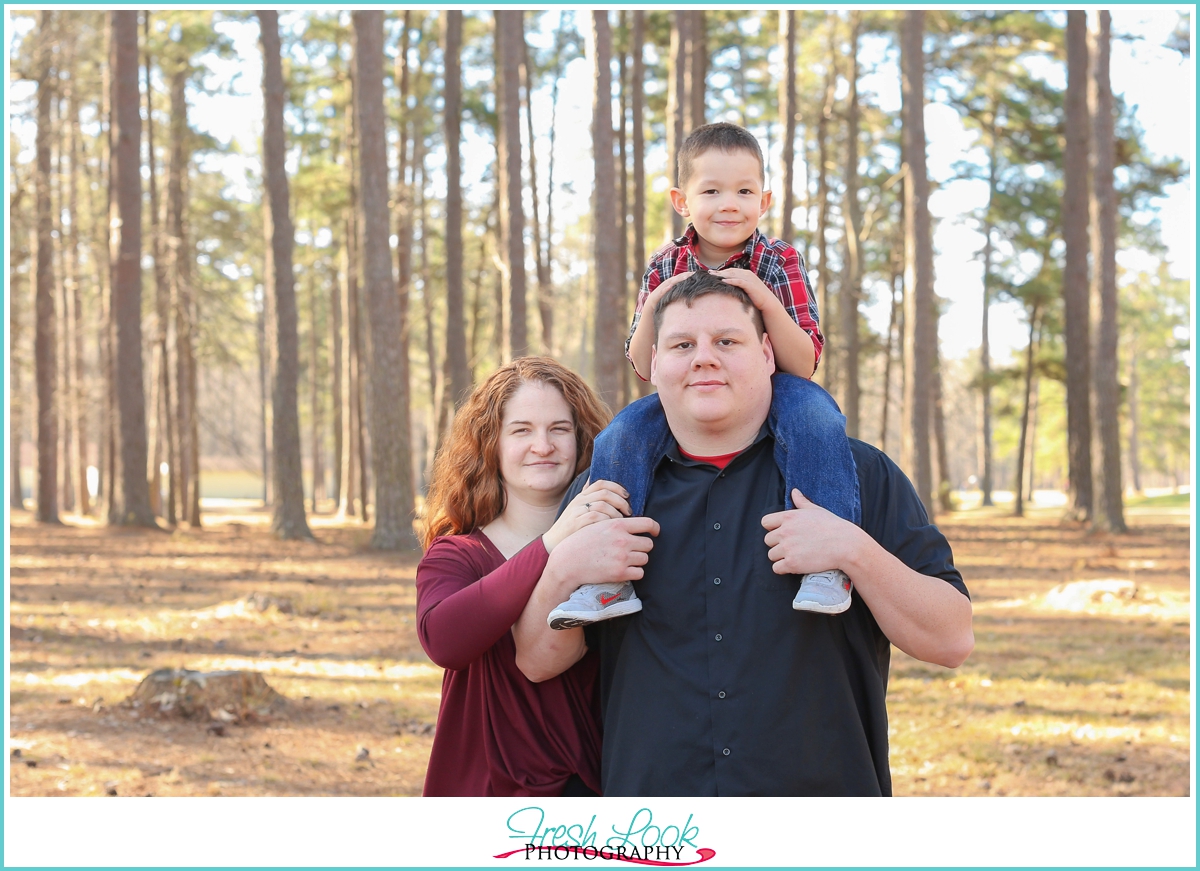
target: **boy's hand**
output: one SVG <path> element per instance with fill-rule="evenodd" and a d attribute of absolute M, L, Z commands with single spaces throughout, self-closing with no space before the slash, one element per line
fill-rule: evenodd
<path fill-rule="evenodd" d="M 648 312 L 653 320 L 653 308 L 665 293 L 672 287 L 691 276 L 693 272 L 686 272 L 674 275 L 665 280 L 656 287 L 647 297 L 642 309 L 643 314 Z"/>
<path fill-rule="evenodd" d="M 778 299 L 755 273 L 749 270 L 736 268 L 720 270 L 717 274 L 724 282 L 740 288 L 747 293 L 755 307 L 762 311 L 773 302 L 778 303 Z"/>

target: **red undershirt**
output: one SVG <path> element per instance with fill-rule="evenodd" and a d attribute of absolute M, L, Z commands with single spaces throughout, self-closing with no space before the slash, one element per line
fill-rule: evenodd
<path fill-rule="evenodd" d="M 682 455 L 693 460 L 710 464 L 715 466 L 723 470 L 742 451 L 735 451 L 731 453 L 715 456 L 699 456 L 691 454 L 684 450 L 680 446 L 679 450 Z"/>

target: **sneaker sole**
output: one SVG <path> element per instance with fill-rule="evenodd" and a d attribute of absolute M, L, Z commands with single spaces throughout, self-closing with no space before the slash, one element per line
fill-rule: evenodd
<path fill-rule="evenodd" d="M 601 612 L 590 613 L 584 617 L 577 612 L 552 612 L 548 618 L 550 628 L 554 630 L 561 630 L 580 627 L 610 619 L 635 613 L 642 610 L 642 604 L 640 599 L 634 599 L 609 606 Z"/>
<path fill-rule="evenodd" d="M 826 614 L 839 614 L 849 609 L 852 603 L 851 597 L 847 597 L 845 601 L 831 605 L 822 605 L 818 603 L 806 601 L 796 602 L 794 600 L 792 606 L 794 610 L 799 611 Z"/>

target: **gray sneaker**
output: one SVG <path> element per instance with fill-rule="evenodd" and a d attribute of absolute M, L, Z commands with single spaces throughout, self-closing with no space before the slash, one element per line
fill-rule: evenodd
<path fill-rule="evenodd" d="M 558 630 L 574 628 L 641 611 L 642 604 L 630 582 L 589 584 L 580 587 L 562 604 L 549 613 L 547 621 L 551 629 Z"/>
<path fill-rule="evenodd" d="M 852 581 L 843 571 L 832 569 L 803 576 L 800 588 L 793 601 L 793 610 L 828 614 L 838 614 L 850 608 L 852 597 Z"/>

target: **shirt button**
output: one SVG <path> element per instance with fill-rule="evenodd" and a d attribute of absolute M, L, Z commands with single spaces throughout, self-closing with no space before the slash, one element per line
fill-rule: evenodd
<path fill-rule="evenodd" d="M 729 756 L 731 752 L 729 748 L 724 748 L 722 752 L 724 756 Z"/>
<path fill-rule="evenodd" d="M 715 635 L 715 641 L 719 642 L 720 641 L 722 640 L 722 635 L 718 633 L 718 634 Z"/>
<path fill-rule="evenodd" d="M 713 530 L 719 530 L 722 528 L 721 527 L 720 523 L 715 523 L 713 528 L 715 529 Z"/>
<path fill-rule="evenodd" d="M 718 694 L 718 698 L 723 699 L 726 697 L 726 693 L 724 691 L 720 691 Z"/>
<path fill-rule="evenodd" d="M 720 585 L 721 583 L 721 578 L 718 577 L 714 579 L 714 584 L 716 585 Z"/>

